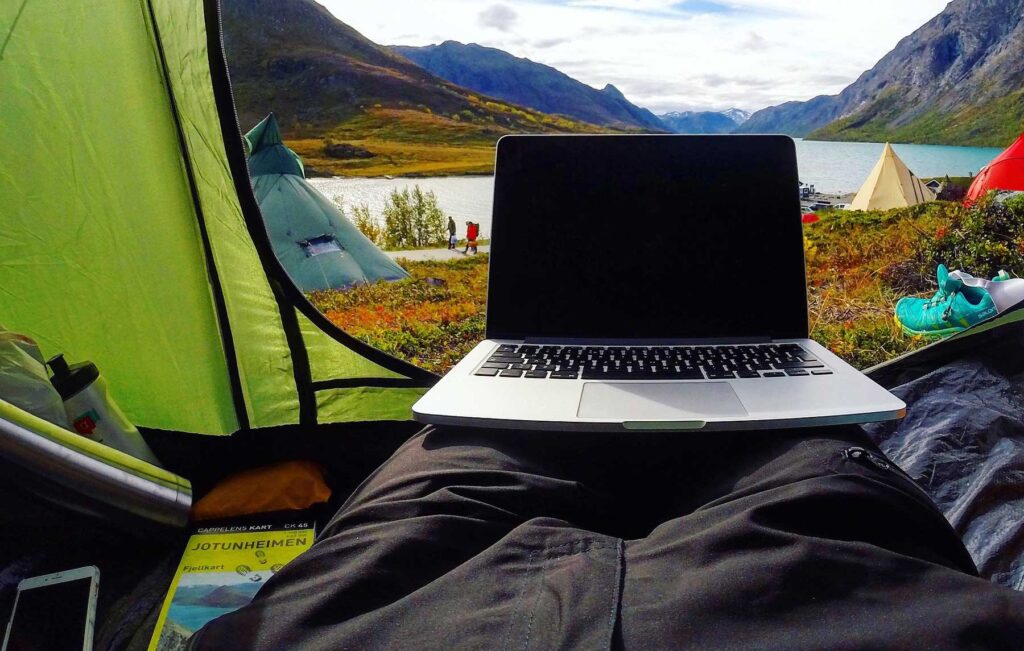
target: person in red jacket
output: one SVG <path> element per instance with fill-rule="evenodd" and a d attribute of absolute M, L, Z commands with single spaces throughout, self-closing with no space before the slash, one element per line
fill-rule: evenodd
<path fill-rule="evenodd" d="M 467 244 L 463 253 L 467 254 L 471 248 L 474 255 L 478 252 L 477 238 L 479 234 L 479 225 L 471 221 L 467 221 Z"/>

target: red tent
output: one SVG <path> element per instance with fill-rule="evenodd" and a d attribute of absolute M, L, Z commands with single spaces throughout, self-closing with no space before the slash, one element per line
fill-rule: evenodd
<path fill-rule="evenodd" d="M 969 205 L 984 196 L 988 191 L 997 189 L 1004 190 L 1024 191 L 1024 133 L 1015 142 L 979 172 L 969 189 L 964 202 Z"/>

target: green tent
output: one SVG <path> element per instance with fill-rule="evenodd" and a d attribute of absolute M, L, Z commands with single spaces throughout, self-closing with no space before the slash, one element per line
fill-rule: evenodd
<path fill-rule="evenodd" d="M 385 280 L 396 280 L 408 277 L 408 273 L 382 252 L 351 223 L 335 205 L 306 182 L 301 159 L 282 142 L 276 118 L 271 114 L 245 135 L 250 148 L 249 167 L 253 189 L 262 213 L 274 252 L 294 283 L 303 291 L 332 289 Z"/>
<path fill-rule="evenodd" d="M 37 338 L 45 353 L 96 361 L 121 408 L 140 426 L 167 469 L 142 462 L 27 413 L 0 398 L 0 539 L 1 603 L 21 577 L 90 564 L 102 566 L 103 584 L 97 616 L 97 648 L 143 648 L 184 543 L 165 529 L 186 523 L 194 484 L 198 493 L 231 470 L 285 458 L 318 459 L 332 466 L 340 499 L 412 432 L 410 405 L 435 378 L 338 331 L 306 301 L 277 261 L 252 189 L 220 40 L 217 0 L 108 0 L 96 3 L 18 0 L 0 3 L 0 225 L 0 324 Z M 972 550 L 987 573 L 1022 586 L 1019 530 L 1006 527 L 1007 515 L 1021 512 L 1019 491 L 1007 490 L 1006 476 L 1024 463 L 1024 427 L 1019 416 L 1024 307 L 875 370 L 875 378 L 913 398 L 913 383 L 939 388 L 931 400 L 916 400 L 920 416 L 908 415 L 905 431 L 877 439 L 904 442 L 893 448 L 918 465 L 917 478 L 966 468 L 975 475 L 935 481 L 944 511 L 974 540 Z M 964 393 L 965 377 L 983 385 L 980 391 Z M 106 520 L 124 517 L 133 527 L 108 527 Z M 161 527 L 155 536 L 137 520 Z M 989 461 L 964 458 L 977 452 Z M 919 437 L 922 422 L 930 438 Z"/>
<path fill-rule="evenodd" d="M 252 189 L 222 48 L 218 3 L 199 0 L 110 0 L 100 3 L 67 3 L 56 0 L 23 0 L 0 4 L 0 111 L 5 143 L 0 150 L 0 324 L 37 339 L 45 355 L 63 353 L 70 361 L 95 361 L 120 407 L 144 432 L 249 437 L 258 432 L 282 439 L 313 430 L 349 433 L 370 422 L 409 420 L 411 405 L 435 379 L 432 374 L 366 345 L 336 328 L 306 300 L 276 259 Z M 0 399 L 0 423 L 30 448 L 0 444 L 0 449 L 41 472 L 67 473 L 69 484 L 98 458 L 110 457 L 120 473 L 112 485 L 134 481 L 134 477 L 187 492 L 188 482 L 94 445 L 83 451 L 78 437 L 64 437 Z M 53 468 L 58 455 L 31 450 L 30 432 L 82 455 L 78 468 Z M 180 507 L 183 493 L 164 496 Z M 180 455 L 196 457 L 198 445 Z"/>

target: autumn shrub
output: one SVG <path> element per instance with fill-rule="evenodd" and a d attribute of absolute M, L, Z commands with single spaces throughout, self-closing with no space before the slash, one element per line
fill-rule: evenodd
<path fill-rule="evenodd" d="M 994 276 L 1001 269 L 1019 274 L 1024 273 L 1024 196 L 1018 196 L 999 202 L 989 197 L 956 214 L 948 227 L 937 229 L 926 250 L 927 268 L 933 271 L 940 262 L 951 269 L 961 269 L 975 276 L 988 277 Z"/>
<path fill-rule="evenodd" d="M 907 295 L 931 296 L 936 290 L 935 265 L 940 262 L 978 274 L 994 274 L 998 268 L 1022 272 L 1024 265 L 1014 262 L 1024 256 L 1024 198 L 994 208 L 991 201 L 980 208 L 966 209 L 959 203 L 937 202 L 887 211 L 826 211 L 818 222 L 804 226 L 811 336 L 858 368 L 867 368 L 918 348 L 928 341 L 906 336 L 892 319 L 895 302 Z M 332 321 L 347 332 L 387 352 L 437 372 L 445 372 L 483 338 L 487 277 L 486 254 L 447 261 L 399 261 L 412 277 L 401 281 L 363 286 L 347 291 L 315 292 L 309 297 Z"/>
<path fill-rule="evenodd" d="M 444 244 L 447 240 L 447 217 L 438 205 L 436 196 L 433 191 L 423 192 L 417 184 L 410 192 L 408 186 L 402 190 L 393 190 L 387 199 L 383 211 L 384 223 L 383 244 L 390 249 L 402 249 Z"/>
<path fill-rule="evenodd" d="M 912 207 L 885 211 L 829 211 L 822 213 L 820 221 L 804 226 L 811 336 L 858 368 L 866 368 L 910 351 L 920 346 L 922 342 L 906 336 L 894 325 L 893 316 L 894 305 L 902 296 L 933 293 L 935 286 L 934 267 L 926 273 L 927 261 L 926 250 L 936 231 L 949 226 L 954 215 L 964 210 L 957 204 L 937 202 Z"/>
<path fill-rule="evenodd" d="M 349 289 L 312 292 L 308 297 L 333 323 L 348 333 L 386 352 L 436 372 L 444 373 L 483 339 L 488 255 L 482 254 L 449 261 L 412 261 L 400 259 L 399 263 L 411 274 L 410 278 L 394 282 L 381 282 Z"/>
<path fill-rule="evenodd" d="M 365 203 L 352 208 L 352 221 L 359 231 L 377 246 L 384 246 L 384 229 L 376 218 L 372 216 L 368 205 Z"/>

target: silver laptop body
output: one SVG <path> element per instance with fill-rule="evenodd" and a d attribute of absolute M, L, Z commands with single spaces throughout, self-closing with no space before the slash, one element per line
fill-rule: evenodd
<path fill-rule="evenodd" d="M 589 431 L 663 430 L 670 431 L 763 429 L 870 422 L 903 417 L 905 404 L 809 337 L 802 232 L 794 142 L 783 136 L 604 135 L 600 136 L 505 136 L 498 143 L 485 342 L 480 343 L 413 406 L 414 418 L 422 423 L 496 428 Z"/>

